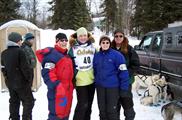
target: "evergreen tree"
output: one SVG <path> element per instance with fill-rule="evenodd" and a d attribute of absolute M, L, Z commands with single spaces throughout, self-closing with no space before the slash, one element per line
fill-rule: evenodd
<path fill-rule="evenodd" d="M 142 17 L 144 13 L 143 11 L 142 4 L 142 0 L 136 0 L 135 2 L 136 6 L 135 9 L 135 13 L 133 17 L 132 15 L 131 22 L 131 29 L 132 27 L 131 33 L 132 35 L 137 36 L 139 37 L 142 31 L 142 26 L 143 18 Z"/>
<path fill-rule="evenodd" d="M 2 23 L 6 22 L 10 20 L 16 19 L 20 17 L 18 13 L 18 10 L 21 5 L 19 1 L 20 0 L 0 0 L 0 23 Z"/>
<path fill-rule="evenodd" d="M 167 0 L 169 1 L 163 0 L 154 1 L 152 0 L 144 0 L 146 1 L 140 0 L 136 0 L 136 4 L 135 13 L 133 17 L 132 18 L 132 26 L 134 31 L 138 34 L 142 33 L 146 33 L 150 31 L 162 30 L 165 26 L 166 28 L 168 24 L 173 22 L 182 20 L 182 1 L 180 0 Z"/>
<path fill-rule="evenodd" d="M 113 31 L 115 28 L 117 22 L 118 22 L 116 15 L 117 17 L 117 5 L 115 0 L 114 1 L 112 0 L 105 0 L 100 6 L 100 8 L 103 8 L 103 12 L 102 13 L 105 17 L 106 18 L 102 21 L 105 23 L 106 33 L 107 34 L 110 32 L 108 31 Z"/>
<path fill-rule="evenodd" d="M 52 20 L 52 24 L 57 30 L 57 28 L 70 29 L 77 29 L 82 26 L 88 28 L 89 24 L 90 22 L 91 24 L 91 18 L 88 10 L 87 7 L 85 0 L 51 0 L 53 1 L 49 3 L 52 5 L 51 11 L 52 9 L 53 13 Z"/>

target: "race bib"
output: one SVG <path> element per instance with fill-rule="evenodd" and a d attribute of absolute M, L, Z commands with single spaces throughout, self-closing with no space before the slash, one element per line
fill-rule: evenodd
<path fill-rule="evenodd" d="M 91 44 L 90 46 L 82 47 L 77 47 L 73 49 L 75 58 L 75 63 L 77 67 L 75 68 L 81 71 L 85 71 L 91 69 L 93 66 L 93 59 L 95 51 L 95 49 Z"/>

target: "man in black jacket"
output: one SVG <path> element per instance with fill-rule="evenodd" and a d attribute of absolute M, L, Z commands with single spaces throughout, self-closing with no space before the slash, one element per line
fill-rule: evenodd
<path fill-rule="evenodd" d="M 35 40 L 35 38 L 33 34 L 32 33 L 28 33 L 26 34 L 25 34 L 24 38 L 24 42 L 23 42 L 21 47 L 25 53 L 27 61 L 29 65 L 29 66 L 31 69 L 30 73 L 31 77 L 31 87 L 33 85 L 34 73 L 34 69 L 36 66 L 36 57 L 32 48 L 31 48 L 33 44 L 33 43 Z"/>
<path fill-rule="evenodd" d="M 23 107 L 23 111 L 22 120 L 32 120 L 32 111 L 34 104 L 34 99 L 33 95 L 31 91 L 31 83 L 30 69 L 26 60 L 26 58 L 25 54 L 20 47 L 21 45 L 22 36 L 19 33 L 13 32 L 9 34 L 8 38 L 7 49 L 2 52 L 1 57 L 1 63 L 2 67 L 1 69 L 3 73 L 5 80 L 6 85 L 9 91 L 10 97 L 9 102 L 10 120 L 20 120 L 19 110 L 20 106 L 20 102 L 22 102 Z"/>

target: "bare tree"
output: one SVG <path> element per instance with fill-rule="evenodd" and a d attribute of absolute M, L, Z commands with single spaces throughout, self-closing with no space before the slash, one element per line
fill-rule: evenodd
<path fill-rule="evenodd" d="M 38 16 L 39 19 L 37 20 L 38 24 L 39 27 L 42 28 L 47 28 L 50 23 L 50 20 L 48 20 L 51 14 L 48 10 L 49 9 L 48 6 L 45 6 L 41 8 L 40 13 Z"/>
<path fill-rule="evenodd" d="M 39 4 L 38 0 L 25 0 L 27 1 L 22 1 L 22 5 L 20 9 L 20 13 L 23 17 L 24 15 L 24 18 L 28 20 L 29 21 L 30 21 L 35 24 L 37 24 L 37 17 L 39 14 L 38 6 Z"/>
<path fill-rule="evenodd" d="M 127 34 L 131 33 L 130 32 L 130 25 L 131 17 L 133 13 L 133 11 L 135 4 L 135 0 L 116 0 L 117 4 L 117 8 L 116 23 L 116 28 L 120 28 Z"/>

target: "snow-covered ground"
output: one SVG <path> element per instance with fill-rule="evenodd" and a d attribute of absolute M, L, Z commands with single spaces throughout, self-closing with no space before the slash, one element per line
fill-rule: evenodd
<path fill-rule="evenodd" d="M 163 120 L 160 110 L 162 105 L 157 107 L 145 106 L 141 105 L 139 99 L 140 99 L 134 91 L 133 90 L 134 100 L 134 108 L 136 112 L 136 115 L 135 120 Z M 47 119 L 48 111 L 47 104 L 48 106 L 46 95 L 47 89 L 44 83 L 42 83 L 42 85 L 38 91 L 39 92 L 34 92 L 34 96 L 36 99 L 35 105 L 33 109 L 33 120 L 45 120 Z M 5 93 L 0 93 L 0 112 L 1 120 L 8 120 L 9 114 L 8 107 L 9 97 L 9 93 L 7 92 L 3 92 Z M 97 102 L 96 94 L 95 94 L 92 110 L 91 120 L 99 120 L 99 113 L 98 109 Z M 72 107 L 70 116 L 69 120 L 72 120 L 73 115 L 75 106 L 76 106 L 76 96 L 75 91 L 74 91 Z M 178 117 L 173 120 L 182 120 L 182 116 L 178 115 Z M 122 113 L 124 111 L 121 111 L 121 120 L 124 120 L 124 117 Z M 22 113 L 22 106 L 20 110 Z"/>
<path fill-rule="evenodd" d="M 140 104 L 140 100 L 139 102 L 140 97 L 137 96 L 135 92 L 133 92 L 134 98 L 134 108 L 136 112 L 136 116 L 135 120 L 163 120 L 160 113 L 162 105 L 157 107 L 144 106 Z M 47 89 L 44 83 L 42 81 L 42 85 L 37 92 L 34 92 L 34 96 L 36 99 L 35 105 L 33 111 L 33 120 L 47 120 L 48 110 L 47 104 L 48 105 L 46 96 L 47 90 Z M 49 46 L 53 46 L 55 41 L 55 35 L 59 32 L 64 32 L 68 36 L 75 32 L 72 30 L 65 30 L 59 29 L 54 31 L 52 30 L 41 30 L 41 48 L 43 48 Z M 0 93 L 0 119 L 3 120 L 7 120 L 9 116 L 9 93 L 7 92 Z M 95 96 L 92 108 L 92 114 L 91 116 L 92 120 L 99 120 L 99 113 L 97 105 L 97 101 L 96 94 Z M 94 32 L 93 36 L 95 37 L 96 41 L 95 45 L 98 46 L 98 44 L 100 36 L 104 34 L 105 33 L 103 33 L 97 29 L 95 29 Z M 75 106 L 76 106 L 76 95 L 74 90 L 74 95 L 70 117 L 70 120 L 72 120 L 73 115 Z M 139 41 L 131 37 L 127 37 L 129 38 L 129 43 L 133 46 L 138 44 L 140 42 Z M 182 120 L 182 116 L 178 116 L 175 120 Z M 124 111 L 121 111 L 121 120 L 125 120 L 124 119 L 122 112 Z M 20 111 L 21 113 L 22 111 L 22 106 Z"/>

